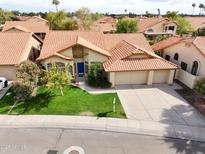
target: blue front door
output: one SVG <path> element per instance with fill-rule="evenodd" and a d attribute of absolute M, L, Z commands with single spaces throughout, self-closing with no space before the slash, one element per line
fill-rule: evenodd
<path fill-rule="evenodd" d="M 85 76 L 84 75 L 84 63 L 77 63 L 78 72 L 78 76 L 81 77 Z"/>

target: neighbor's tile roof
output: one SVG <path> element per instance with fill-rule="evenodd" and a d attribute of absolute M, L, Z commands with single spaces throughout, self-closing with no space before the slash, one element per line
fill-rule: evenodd
<path fill-rule="evenodd" d="M 199 30 L 197 29 L 201 28 L 205 27 L 205 17 L 185 17 L 186 20 L 188 20 L 194 29 L 195 30 Z"/>
<path fill-rule="evenodd" d="M 81 45 L 91 49 L 105 55 L 110 56 L 109 50 L 110 50 L 121 41 L 124 40 L 134 44 L 138 44 L 141 47 L 146 49 L 147 50 L 152 51 L 152 49 L 149 45 L 146 39 L 143 35 L 144 34 L 105 34 L 98 32 L 89 32 L 59 31 L 49 31 L 46 36 L 45 38 L 43 47 L 39 59 L 43 59 L 47 58 L 51 56 L 55 53 L 58 52 L 58 53 L 74 45 L 80 44 Z"/>
<path fill-rule="evenodd" d="M 145 18 L 137 18 L 138 22 L 139 30 L 139 32 L 143 32 L 147 30 L 149 28 L 165 20 L 168 22 L 170 22 L 170 20 L 166 18 L 164 18 L 160 16 L 159 17 Z"/>
<path fill-rule="evenodd" d="M 169 38 L 154 44 L 155 45 L 152 45 L 153 50 L 156 51 L 164 49 L 169 47 L 180 42 L 183 38 L 178 36 L 174 36 Z"/>
<path fill-rule="evenodd" d="M 8 30 L 12 28 L 17 26 L 24 27 L 24 28 L 29 30 L 35 33 L 44 33 L 49 31 L 49 27 L 47 23 L 45 22 L 36 22 L 20 21 L 6 21 L 4 25 L 2 32 L 3 30 L 3 32 Z"/>
<path fill-rule="evenodd" d="M 23 53 L 24 55 L 24 51 L 28 42 L 32 36 L 32 33 L 0 33 L 0 65 L 15 65 L 20 63 L 20 60 Z"/>
<path fill-rule="evenodd" d="M 94 31 L 106 33 L 110 32 L 111 33 L 116 31 L 116 26 L 110 23 L 106 23 L 100 24 L 99 23 L 95 24 L 94 26 L 92 26 L 91 30 Z"/>
<path fill-rule="evenodd" d="M 5 32 L 6 32 L 12 29 L 16 29 L 23 32 L 33 32 L 21 26 L 15 26 L 11 28 L 4 31 Z"/>
<path fill-rule="evenodd" d="M 204 57 L 205 57 L 205 37 L 183 37 L 173 36 L 175 37 L 171 37 L 167 39 L 157 43 L 153 45 L 152 46 L 153 50 L 156 51 L 157 51 L 168 48 L 169 47 L 179 43 L 184 42 L 193 44 Z"/>
<path fill-rule="evenodd" d="M 103 65 L 104 68 L 106 72 L 128 71 L 133 71 L 152 70 L 158 70 L 173 69 L 177 69 L 177 67 L 176 65 L 171 63 L 160 57 L 155 55 L 154 53 L 143 49 L 137 46 L 132 44 L 125 41 L 121 41 L 119 44 L 110 51 L 111 55 L 111 56 L 108 61 L 106 61 Z M 133 55 L 137 55 L 138 54 L 144 54 L 148 57 L 144 58 L 128 58 Z"/>

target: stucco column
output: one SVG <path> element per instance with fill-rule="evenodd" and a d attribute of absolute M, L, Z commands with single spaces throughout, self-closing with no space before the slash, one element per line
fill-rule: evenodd
<path fill-rule="evenodd" d="M 113 83 L 112 84 L 112 87 L 115 87 L 115 73 L 114 72 L 110 72 L 109 75 L 109 82 Z"/>
<path fill-rule="evenodd" d="M 168 79 L 167 83 L 170 85 L 173 84 L 174 74 L 175 70 L 170 70 Z"/>
<path fill-rule="evenodd" d="M 149 71 L 148 76 L 147 85 L 152 85 L 153 81 L 154 71 Z"/>

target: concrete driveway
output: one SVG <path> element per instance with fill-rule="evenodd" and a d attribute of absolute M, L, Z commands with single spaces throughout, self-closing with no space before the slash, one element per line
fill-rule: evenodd
<path fill-rule="evenodd" d="M 192 126 L 205 126 L 205 118 L 200 114 L 199 114 L 197 110 L 186 102 L 180 95 L 175 92 L 174 87 L 165 85 L 157 86 L 153 87 L 143 86 L 123 85 L 125 86 L 118 86 L 117 88 L 117 92 L 122 104 L 128 118 L 128 119 L 132 119 L 144 121 L 152 121 L 164 123 L 169 124 L 178 124 Z"/>

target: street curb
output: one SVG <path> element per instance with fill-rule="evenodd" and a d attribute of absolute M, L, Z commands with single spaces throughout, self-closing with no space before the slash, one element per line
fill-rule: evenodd
<path fill-rule="evenodd" d="M 14 116 L 2 115 L 0 118 L 0 128 L 36 128 L 69 129 L 91 130 L 98 131 L 102 131 L 122 133 L 127 133 L 141 135 L 149 135 L 163 137 L 167 137 L 180 139 L 184 139 L 196 141 L 205 142 L 205 127 L 198 127 L 182 125 L 172 124 L 172 125 L 155 122 L 147 121 L 142 121 L 125 119 L 107 118 L 88 117 L 80 116 L 60 116 L 52 115 L 54 116 L 46 115 L 40 115 Z"/>

